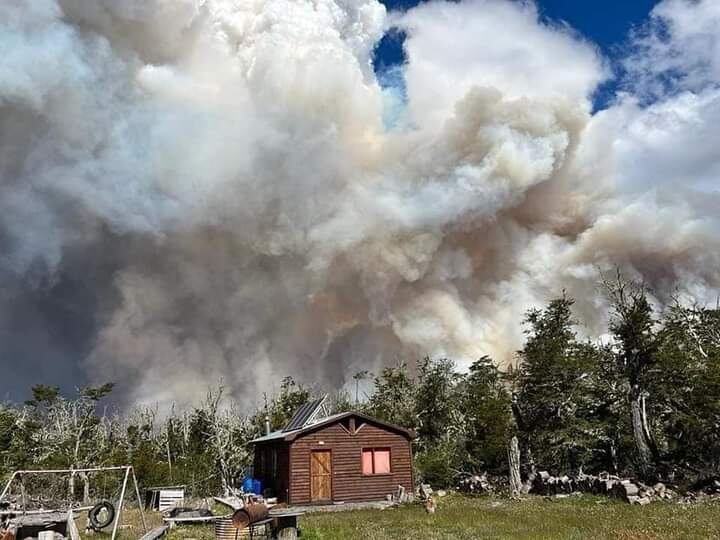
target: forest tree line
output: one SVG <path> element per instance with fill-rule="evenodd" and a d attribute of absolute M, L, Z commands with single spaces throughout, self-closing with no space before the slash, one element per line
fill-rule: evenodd
<path fill-rule="evenodd" d="M 563 294 L 540 309 L 528 310 L 524 319 L 526 341 L 517 355 L 517 367 L 502 372 L 489 357 L 480 358 L 462 373 L 451 359 L 422 359 L 412 366 L 402 363 L 384 368 L 379 374 L 355 373 L 356 391 L 331 393 L 332 413 L 355 409 L 416 431 L 415 449 L 417 478 L 437 486 L 452 486 L 462 472 L 508 474 L 508 445 L 515 437 L 519 444 L 523 477 L 538 469 L 558 473 L 606 471 L 647 480 L 662 479 L 681 484 L 720 473 L 720 308 L 673 300 L 661 309 L 654 309 L 645 285 L 618 277 L 604 283 L 611 311 L 608 316 L 611 340 L 596 342 L 579 338 L 580 323 L 573 318 L 573 299 Z M 209 391 L 205 400 L 190 410 L 172 410 L 162 417 L 150 407 L 122 415 L 105 406 L 113 384 L 80 389 L 75 396 L 63 396 L 57 387 L 37 384 L 26 404 L 0 404 L 0 478 L 17 469 L 60 468 L 132 464 L 142 485 L 185 484 L 194 495 L 218 493 L 238 484 L 251 459 L 247 442 L 263 433 L 266 414 L 273 429 L 280 429 L 300 405 L 322 393 L 322 389 L 306 387 L 288 377 L 267 404 L 250 414 L 225 400 L 223 386 Z M 372 382 L 373 392 L 361 397 L 356 389 Z"/>

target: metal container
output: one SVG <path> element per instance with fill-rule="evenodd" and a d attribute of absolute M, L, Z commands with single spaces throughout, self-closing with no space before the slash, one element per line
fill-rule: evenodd
<path fill-rule="evenodd" d="M 238 510 L 233 514 L 232 519 L 235 527 L 239 529 L 244 529 L 248 527 L 253 523 L 267 519 L 269 511 L 266 505 L 261 503 L 256 503 L 254 504 L 247 504 L 242 508 Z"/>
<path fill-rule="evenodd" d="M 216 540 L 234 540 L 240 537 L 238 533 L 243 532 L 238 530 L 233 524 L 231 517 L 217 519 L 215 522 L 215 536 Z"/>
<path fill-rule="evenodd" d="M 250 531 L 248 528 L 241 530 L 237 529 L 233 524 L 232 517 L 226 517 L 215 520 L 215 536 L 216 540 L 236 540 L 250 538 Z M 271 538 L 266 533 L 266 528 L 259 528 L 254 529 L 252 537 L 254 539 L 260 539 Z"/>

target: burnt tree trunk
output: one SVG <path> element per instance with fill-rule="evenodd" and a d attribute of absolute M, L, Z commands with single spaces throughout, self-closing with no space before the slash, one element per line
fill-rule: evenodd
<path fill-rule="evenodd" d="M 630 397 L 631 419 L 633 431 L 633 437 L 638 457 L 638 462 L 641 474 L 645 477 L 649 476 L 652 470 L 653 458 L 653 454 L 651 444 L 645 427 L 646 423 L 644 418 L 642 393 L 638 385 L 633 385 L 630 392 Z"/>
<path fill-rule="evenodd" d="M 517 478 L 519 486 L 518 493 L 522 493 L 526 494 L 530 492 L 537 473 L 531 449 L 526 436 L 522 436 L 522 448 L 518 436 L 513 436 L 511 440 L 511 446 L 514 444 L 517 449 L 514 454 L 517 458 Z M 511 408 L 514 427 L 517 433 L 522 434 L 527 432 L 527 426 L 520 407 L 517 394 L 513 392 L 511 402 Z M 525 457 L 525 461 L 526 480 L 523 484 L 521 472 L 523 454 Z M 513 469 L 512 459 L 510 456 L 511 447 L 508 447 L 508 460 L 512 483 Z M 511 485 L 514 492 L 516 487 Z"/>
<path fill-rule="evenodd" d="M 513 436 L 510 440 L 508 447 L 508 456 L 509 476 L 511 492 L 515 495 L 520 494 L 523 488 L 520 472 L 520 450 L 517 436 Z"/>

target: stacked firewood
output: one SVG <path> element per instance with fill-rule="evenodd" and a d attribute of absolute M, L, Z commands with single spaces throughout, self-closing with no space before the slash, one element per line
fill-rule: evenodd
<path fill-rule="evenodd" d="M 458 491 L 470 494 L 482 494 L 491 491 L 491 486 L 485 473 L 479 475 L 475 474 L 468 474 L 462 475 L 458 481 L 457 486 Z"/>
<path fill-rule="evenodd" d="M 671 499 L 675 497 L 675 493 L 663 484 L 658 483 L 651 487 L 639 482 L 604 473 L 597 475 L 591 475 L 581 474 L 574 476 L 563 475 L 558 477 L 552 476 L 546 471 L 540 471 L 536 477 L 532 487 L 533 493 L 549 496 L 577 493 L 587 493 L 599 495 L 605 495 L 623 500 L 632 504 L 646 505 L 654 500 L 665 499 Z"/>

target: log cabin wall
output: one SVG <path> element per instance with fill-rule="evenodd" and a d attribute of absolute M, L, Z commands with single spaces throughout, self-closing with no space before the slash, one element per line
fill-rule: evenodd
<path fill-rule="evenodd" d="M 407 436 L 380 426 L 371 424 L 359 418 L 353 418 L 347 426 L 340 422 L 299 435 L 290 445 L 290 504 L 304 504 L 311 503 L 311 485 L 310 470 L 311 454 L 313 450 L 330 450 L 332 454 L 332 500 L 350 502 L 384 500 L 387 494 L 394 494 L 400 484 L 410 492 L 413 488 L 413 476 L 411 444 Z M 365 475 L 362 470 L 362 449 L 389 449 L 391 473 L 387 474 Z"/>

